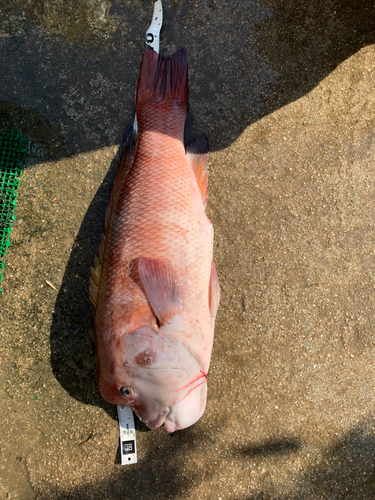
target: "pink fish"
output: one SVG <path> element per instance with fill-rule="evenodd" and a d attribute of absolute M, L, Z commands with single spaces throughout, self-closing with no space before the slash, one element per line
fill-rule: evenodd
<path fill-rule="evenodd" d="M 218 308 L 220 291 L 213 256 L 213 227 L 205 212 L 208 195 L 207 155 L 208 145 L 206 136 L 195 137 L 185 148 L 183 138 L 187 108 L 188 72 L 186 52 L 182 49 L 165 59 L 148 47 L 142 63 L 137 89 L 136 112 L 138 123 L 138 135 L 131 130 L 125 144 L 122 161 L 115 180 L 105 219 L 105 232 L 90 280 L 90 297 L 96 308 L 95 319 L 99 390 L 104 398 L 112 404 L 129 406 L 150 429 L 163 425 L 168 433 L 193 425 L 202 415 L 206 407 L 207 385 L 206 381 L 212 350 L 215 318 Z"/>

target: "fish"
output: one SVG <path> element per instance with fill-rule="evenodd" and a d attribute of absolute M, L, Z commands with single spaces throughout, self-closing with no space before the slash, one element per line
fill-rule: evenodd
<path fill-rule="evenodd" d="M 105 217 L 105 230 L 91 274 L 89 290 L 90 298 L 95 307 L 95 332 L 98 366 L 98 388 L 104 399 L 115 405 L 129 406 L 151 430 L 163 425 L 168 434 L 186 428 L 198 421 L 205 411 L 207 396 L 207 378 L 213 346 L 214 326 L 220 298 L 220 289 L 213 257 L 213 226 L 205 213 L 208 197 L 208 138 L 204 135 L 196 137 L 184 145 L 184 129 L 187 112 L 188 92 L 188 64 L 185 50 L 181 49 L 166 59 L 148 47 L 142 61 L 137 87 L 136 100 L 137 131 L 130 125 L 126 127 L 122 158 L 114 182 Z"/>

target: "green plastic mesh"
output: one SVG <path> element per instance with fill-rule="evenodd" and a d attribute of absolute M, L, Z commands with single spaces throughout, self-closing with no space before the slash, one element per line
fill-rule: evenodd
<path fill-rule="evenodd" d="M 21 135 L 19 131 L 14 129 L 9 133 L 0 132 L 0 294 L 2 291 L 1 284 L 3 276 L 2 272 L 5 262 L 5 256 L 10 243 L 10 234 L 13 222 L 15 218 L 15 213 L 17 194 L 21 176 L 29 146 L 29 140 Z"/>

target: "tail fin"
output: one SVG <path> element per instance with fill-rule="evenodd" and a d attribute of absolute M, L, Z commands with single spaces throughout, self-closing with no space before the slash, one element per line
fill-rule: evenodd
<path fill-rule="evenodd" d="M 184 48 L 179 50 L 174 54 L 167 58 L 162 57 L 148 46 L 142 62 L 137 89 L 137 108 L 143 101 L 152 99 L 161 100 L 168 100 L 178 102 L 182 108 L 187 109 L 188 85 L 188 66 L 186 53 Z"/>

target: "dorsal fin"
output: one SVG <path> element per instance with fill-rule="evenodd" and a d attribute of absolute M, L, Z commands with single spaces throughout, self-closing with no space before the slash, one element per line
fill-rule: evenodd
<path fill-rule="evenodd" d="M 123 136 L 122 145 L 123 147 L 121 155 L 120 164 L 113 183 L 113 187 L 105 214 L 105 232 L 102 237 L 99 249 L 99 258 L 95 257 L 94 265 L 91 269 L 91 274 L 89 286 L 89 296 L 92 303 L 96 308 L 97 302 L 98 287 L 102 271 L 103 258 L 105 250 L 106 240 L 106 236 L 109 230 L 113 209 L 125 178 L 133 162 L 136 146 L 136 134 L 134 133 L 132 125 L 128 124 L 125 129 Z"/>
<path fill-rule="evenodd" d="M 208 152 L 208 138 L 205 134 L 194 138 L 189 141 L 186 147 L 186 154 L 189 162 L 194 172 L 199 190 L 201 194 L 204 207 L 205 209 L 208 198 L 208 172 L 207 168 Z"/>
<path fill-rule="evenodd" d="M 181 313 L 182 307 L 182 302 L 180 296 L 178 278 L 170 262 L 160 260 L 141 257 L 138 264 L 138 272 L 148 300 L 153 310 L 161 325 L 165 323 L 177 314 Z"/>

